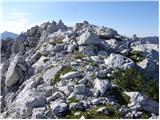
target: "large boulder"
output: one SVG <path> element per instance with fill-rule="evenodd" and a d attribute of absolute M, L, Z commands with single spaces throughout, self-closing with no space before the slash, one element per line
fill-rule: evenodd
<path fill-rule="evenodd" d="M 159 112 L 159 103 L 155 101 L 149 99 L 144 95 L 138 92 L 125 92 L 129 97 L 130 95 L 130 103 L 127 105 L 132 108 L 131 109 L 139 110 L 143 110 L 148 112 L 151 113 L 158 114 Z"/>
<path fill-rule="evenodd" d="M 94 95 L 97 96 L 104 96 L 106 92 L 110 89 L 110 82 L 109 84 L 108 80 L 101 80 L 97 78 L 94 80 Z"/>
<path fill-rule="evenodd" d="M 78 38 L 79 40 L 78 41 L 78 45 L 99 45 L 101 40 L 100 39 L 96 34 L 88 31 L 84 33 Z"/>
<path fill-rule="evenodd" d="M 59 99 L 55 101 L 50 103 L 50 107 L 53 112 L 59 117 L 66 114 L 69 108 L 68 107 L 67 103 L 62 100 L 59 100 Z"/>
<path fill-rule="evenodd" d="M 126 57 L 119 54 L 115 54 L 114 53 L 110 54 L 110 56 L 106 59 L 104 59 L 105 64 L 110 68 L 120 68 L 124 69 L 134 67 L 135 63 L 130 59 Z"/>
<path fill-rule="evenodd" d="M 10 87 L 16 83 L 20 78 L 17 67 L 18 59 L 19 61 L 19 56 L 18 55 L 14 57 L 10 64 L 10 65 L 6 74 L 6 78 L 5 85 L 8 87 Z"/>

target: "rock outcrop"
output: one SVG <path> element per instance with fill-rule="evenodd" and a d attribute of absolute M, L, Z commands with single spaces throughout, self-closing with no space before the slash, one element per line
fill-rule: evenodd
<path fill-rule="evenodd" d="M 114 118 L 157 118 L 159 115 L 159 104 L 156 96 L 158 92 L 155 86 L 158 82 L 159 70 L 159 46 L 158 37 L 154 37 L 140 38 L 135 35 L 131 38 L 121 35 L 115 30 L 110 28 L 93 25 L 86 21 L 79 23 L 72 27 L 68 27 L 60 20 L 57 24 L 55 21 L 42 23 L 40 26 L 37 25 L 20 34 L 16 40 L 1 41 L 1 62 L 0 66 L 1 74 L 1 94 L 0 99 L 1 113 L 0 118 L 5 119 L 5 118 L 40 119 L 74 118 Z M 118 75 L 127 81 L 123 81 L 124 85 L 120 84 L 122 81 L 115 76 L 114 73 L 120 70 L 126 70 L 129 75 L 131 68 L 142 74 L 145 74 L 146 78 L 147 78 L 145 82 L 129 81 L 130 76 Z M 128 89 L 125 85 L 135 85 L 132 90 Z M 151 85 L 147 82 L 148 78 L 154 81 Z M 146 91 L 140 90 L 146 84 Z M 136 78 L 141 80 L 141 76 L 138 74 Z"/>

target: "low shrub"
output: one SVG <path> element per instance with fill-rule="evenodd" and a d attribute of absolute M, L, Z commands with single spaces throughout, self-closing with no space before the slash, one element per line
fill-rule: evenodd
<path fill-rule="evenodd" d="M 144 56 L 143 58 L 141 51 L 134 50 L 130 52 L 127 57 L 131 59 L 135 62 L 138 63 L 136 62 L 140 62 L 144 60 Z"/>
<path fill-rule="evenodd" d="M 149 97 L 154 100 L 159 101 L 159 90 L 158 83 L 155 83 L 157 82 L 153 80 L 148 78 L 142 74 L 138 72 L 132 68 L 128 68 L 130 69 L 123 70 L 119 70 L 114 72 L 112 76 L 113 82 L 114 82 L 121 87 L 128 91 L 138 91 L 143 93 Z"/>
<path fill-rule="evenodd" d="M 124 94 L 122 90 L 121 89 L 117 87 L 113 87 L 109 93 L 109 95 L 113 96 L 114 99 L 118 100 L 118 103 L 121 105 L 128 105 L 128 104 L 130 101 L 130 97 L 128 95 Z"/>

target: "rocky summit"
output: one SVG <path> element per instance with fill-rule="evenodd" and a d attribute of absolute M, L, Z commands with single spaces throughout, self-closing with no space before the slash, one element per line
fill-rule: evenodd
<path fill-rule="evenodd" d="M 5 118 L 40 119 L 70 118 L 101 119 L 109 118 L 126 119 L 134 118 L 138 119 L 147 118 L 158 118 L 159 116 L 159 64 L 159 37 L 138 37 L 135 35 L 131 37 L 120 35 L 116 30 L 106 27 L 93 25 L 86 21 L 81 23 L 77 23 L 72 27 L 67 27 L 61 20 L 58 22 L 46 22 L 38 26 L 37 25 L 20 34 L 15 40 L 9 40 L 1 41 L 1 62 L 0 66 L 1 72 L 1 103 L 1 113 L 0 117 L 3 119 Z"/>

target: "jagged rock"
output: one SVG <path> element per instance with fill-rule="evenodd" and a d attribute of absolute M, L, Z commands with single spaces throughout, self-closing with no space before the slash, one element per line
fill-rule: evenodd
<path fill-rule="evenodd" d="M 75 50 L 75 45 L 71 44 L 68 46 L 67 52 L 71 53 L 72 52 Z"/>
<path fill-rule="evenodd" d="M 74 71 L 67 73 L 59 77 L 62 79 L 71 79 L 81 77 L 83 75 L 78 71 Z"/>
<path fill-rule="evenodd" d="M 110 56 L 106 59 L 104 59 L 105 64 L 110 68 L 120 68 L 124 69 L 134 67 L 135 63 L 130 59 L 124 56 L 117 54 L 112 54 L 114 53 L 110 54 Z"/>
<path fill-rule="evenodd" d="M 50 34 L 57 31 L 58 30 L 58 26 L 55 24 L 50 24 L 47 26 L 47 30 Z"/>
<path fill-rule="evenodd" d="M 6 80 L 5 85 L 8 87 L 10 87 L 16 83 L 20 78 L 17 67 L 16 68 L 19 58 L 18 54 L 17 56 L 15 56 L 11 62 L 7 72 L 6 75 Z"/>
<path fill-rule="evenodd" d="M 63 22 L 61 21 L 63 20 L 59 20 L 58 25 L 59 29 L 64 30 L 68 29 L 67 28 L 67 26 L 65 26 Z"/>
<path fill-rule="evenodd" d="M 109 91 L 110 86 L 110 82 L 109 84 L 108 80 L 101 80 L 97 78 L 94 80 L 94 91 L 95 89 L 94 95 L 97 96 L 104 96 L 107 91 L 108 89 Z"/>
<path fill-rule="evenodd" d="M 103 27 L 99 27 L 97 30 L 97 34 L 102 38 L 106 39 L 111 38 L 117 35 L 118 35 L 117 31 L 115 31 L 115 30 Z"/>
<path fill-rule="evenodd" d="M 79 102 L 77 103 L 70 103 L 69 108 L 71 110 L 84 110 L 83 103 Z"/>
<path fill-rule="evenodd" d="M 58 100 L 56 101 L 55 101 L 51 103 L 50 102 L 50 107 L 53 112 L 58 116 L 61 117 L 59 116 L 65 115 L 68 110 L 68 106 L 67 103 L 63 102 L 65 101 Z"/>
<path fill-rule="evenodd" d="M 94 33 L 88 32 L 86 32 L 82 34 L 79 38 L 78 45 L 99 45 L 100 44 L 100 40 L 98 36 Z"/>
<path fill-rule="evenodd" d="M 130 102 L 129 107 L 130 105 L 131 109 L 140 110 L 141 110 L 141 109 L 146 111 L 152 113 L 158 114 L 159 110 L 159 103 L 158 103 L 155 101 L 149 99 L 145 96 L 142 94 L 138 92 L 125 92 L 129 97 L 130 95 Z"/>
<path fill-rule="evenodd" d="M 40 54 L 44 55 L 45 56 L 46 56 L 53 51 L 53 46 L 49 44 L 47 44 L 47 45 L 42 47 L 40 50 Z"/>
<path fill-rule="evenodd" d="M 39 30 L 42 34 L 42 31 L 46 30 L 48 25 L 51 23 L 48 22 L 44 22 L 46 23 L 41 24 L 39 28 Z"/>
<path fill-rule="evenodd" d="M 42 108 L 34 108 L 32 112 L 32 117 L 30 118 L 35 119 L 45 119 L 46 117 L 44 113 L 45 111 L 45 107 L 40 107 Z"/>
<path fill-rule="evenodd" d="M 79 46 L 79 52 L 83 54 L 90 55 L 95 55 L 93 48 L 88 46 L 89 47 L 85 46 Z"/>
<path fill-rule="evenodd" d="M 64 86 L 57 88 L 62 92 L 68 97 L 71 93 L 72 91 L 73 93 L 73 87 L 69 86 Z"/>
<path fill-rule="evenodd" d="M 86 89 L 85 85 L 81 84 L 80 85 L 76 85 L 74 88 L 74 92 L 78 94 L 85 94 L 86 90 Z"/>
<path fill-rule="evenodd" d="M 38 52 L 36 52 L 29 60 L 30 65 L 31 64 L 34 64 L 42 55 Z"/>
<path fill-rule="evenodd" d="M 46 97 L 46 102 L 49 103 L 51 102 L 49 101 L 53 101 L 59 98 L 61 98 L 65 96 L 60 92 L 55 92 L 53 95 L 47 98 Z"/>
<path fill-rule="evenodd" d="M 98 63 L 102 63 L 103 61 L 98 57 L 100 56 L 91 56 L 91 58 L 94 62 Z"/>

